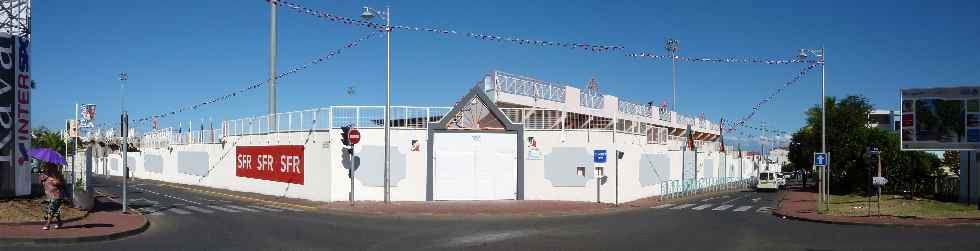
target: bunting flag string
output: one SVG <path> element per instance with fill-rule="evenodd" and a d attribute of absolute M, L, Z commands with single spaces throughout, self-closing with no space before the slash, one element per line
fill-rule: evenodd
<path fill-rule="evenodd" d="M 779 58 L 759 59 L 719 58 L 695 57 L 674 56 L 675 60 L 679 62 L 704 63 L 722 63 L 745 64 L 766 64 L 770 65 L 783 64 L 795 64 L 808 63 L 813 64 L 819 62 L 816 60 L 810 60 L 794 58 Z M 628 57 L 670 61 L 672 57 L 665 55 L 658 55 L 651 53 L 631 53 L 624 55 Z"/>
<path fill-rule="evenodd" d="M 176 114 L 192 110 L 196 110 L 201 107 L 233 98 L 243 94 L 248 91 L 261 87 L 270 81 L 267 80 L 253 83 L 246 87 L 234 91 L 221 96 L 217 96 L 211 97 L 204 101 L 192 105 L 182 106 L 175 110 L 167 112 L 151 115 L 143 118 L 131 119 L 131 123 L 136 124 L 141 124 L 144 122 L 176 115 Z M 343 50 L 353 48 L 359 46 L 361 42 L 380 35 L 382 32 L 372 32 L 367 35 L 352 41 L 339 48 L 328 51 L 328 53 L 312 60 L 302 65 L 276 75 L 275 79 L 280 79 L 307 69 L 312 66 L 329 60 L 343 52 Z M 103 122 L 100 127 L 107 124 Z"/>
<path fill-rule="evenodd" d="M 788 131 L 769 128 L 763 128 L 758 126 L 754 126 L 746 124 L 745 123 L 742 127 L 755 130 L 757 131 L 773 133 L 779 135 L 788 135 L 794 133 Z M 734 123 L 729 121 L 725 121 L 726 126 L 734 126 Z"/>
<path fill-rule="evenodd" d="M 483 33 L 463 32 L 451 29 L 442 29 L 414 26 L 392 25 L 390 29 L 395 30 L 415 31 L 449 35 L 461 35 L 472 38 L 487 41 L 507 42 L 526 46 L 553 47 L 571 49 L 580 49 L 593 52 L 624 51 L 626 47 L 618 45 L 605 45 L 600 43 L 582 42 L 562 42 L 528 39 Z M 280 0 L 272 3 L 287 7 L 301 13 L 338 23 L 385 31 L 389 28 L 385 25 L 372 23 L 367 21 L 344 17 L 319 10 L 315 10 L 290 1 Z M 748 59 L 728 58 L 690 57 L 675 56 L 674 60 L 680 62 L 703 63 L 763 64 L 773 65 L 780 64 L 816 63 L 816 60 L 810 60 L 791 58 Z M 624 53 L 623 57 L 660 60 L 671 60 L 671 56 L 657 55 L 653 53 Z"/>
<path fill-rule="evenodd" d="M 820 61 L 820 62 L 808 65 L 808 66 L 800 70 L 798 74 L 792 79 L 788 81 L 778 88 L 772 93 L 768 96 L 764 98 L 757 103 L 753 106 L 751 112 L 738 121 L 733 123 L 731 127 L 727 129 L 729 132 L 739 129 L 737 128 L 743 126 L 756 115 L 759 109 L 780 94 L 786 89 L 803 78 L 806 74 L 815 68 L 818 64 L 822 64 L 824 62 Z"/>

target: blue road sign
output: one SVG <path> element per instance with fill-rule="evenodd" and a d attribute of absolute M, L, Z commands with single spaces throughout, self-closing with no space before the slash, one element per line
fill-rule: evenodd
<path fill-rule="evenodd" d="M 607 150 L 594 150 L 594 163 L 606 163 L 607 161 Z"/>
<path fill-rule="evenodd" d="M 815 153 L 814 156 L 814 165 L 817 166 L 826 166 L 828 161 L 828 158 L 826 153 Z"/>

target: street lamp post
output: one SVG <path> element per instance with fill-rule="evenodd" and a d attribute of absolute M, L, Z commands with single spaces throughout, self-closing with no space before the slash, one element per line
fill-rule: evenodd
<path fill-rule="evenodd" d="M 808 54 L 812 54 L 816 56 L 819 64 L 821 65 L 821 97 L 820 101 L 821 113 L 821 152 L 826 153 L 826 90 L 825 86 L 826 82 L 825 75 L 825 48 L 820 48 L 818 49 L 800 49 L 800 58 L 802 59 L 806 58 Z M 822 192 L 820 198 L 822 201 L 825 208 L 829 209 L 829 202 L 830 198 L 829 191 L 829 182 L 826 180 L 829 179 L 830 175 L 827 171 L 830 165 L 829 160 L 828 160 L 827 164 L 820 172 L 821 175 L 820 180 L 821 181 L 820 188 Z"/>
<path fill-rule="evenodd" d="M 385 144 L 384 149 L 385 153 L 384 166 L 384 203 L 390 203 L 390 126 L 391 104 L 391 34 L 392 30 L 390 12 L 390 7 L 386 7 L 385 11 L 378 11 L 364 6 L 364 11 L 361 16 L 364 20 L 369 20 L 375 16 L 379 16 L 386 21 L 385 29 L 386 35 L 386 102 L 384 116 L 384 129 L 385 135 L 384 142 Z"/>
<path fill-rule="evenodd" d="M 269 93 L 268 116 L 267 121 L 270 132 L 274 131 L 278 132 L 277 103 L 276 85 L 277 75 L 276 71 L 277 49 L 277 9 L 278 3 L 275 1 L 270 1 L 271 12 L 270 13 L 270 56 L 269 81 L 268 79 L 269 87 Z"/>
<path fill-rule="evenodd" d="M 677 53 L 679 49 L 679 42 L 674 39 L 668 39 L 665 48 L 670 54 L 672 65 L 672 95 L 673 109 L 671 110 L 678 111 L 677 108 L 678 107 L 677 103 L 676 94 L 676 65 Z"/>
<path fill-rule="evenodd" d="M 122 155 L 121 153 L 123 168 L 122 209 L 122 213 L 127 213 L 128 206 L 127 191 L 129 173 L 127 161 L 128 147 L 127 133 L 128 129 L 126 125 L 128 121 L 128 116 L 125 109 L 125 88 L 124 90 L 125 83 L 128 79 L 128 74 L 124 72 L 119 74 L 119 78 L 121 86 L 121 116 L 120 125 L 122 140 Z"/>

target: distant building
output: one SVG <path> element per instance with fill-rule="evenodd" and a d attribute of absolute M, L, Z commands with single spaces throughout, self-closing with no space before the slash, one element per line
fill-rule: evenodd
<path fill-rule="evenodd" d="M 900 128 L 900 113 L 895 111 L 887 110 L 874 110 L 869 113 L 868 119 L 868 128 L 878 128 L 891 131 L 898 131 Z"/>

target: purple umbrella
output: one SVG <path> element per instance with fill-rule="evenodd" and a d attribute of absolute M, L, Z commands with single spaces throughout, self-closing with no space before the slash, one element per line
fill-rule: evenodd
<path fill-rule="evenodd" d="M 34 158 L 43 161 L 54 164 L 65 165 L 66 163 L 65 158 L 57 152 L 51 149 L 47 148 L 37 148 L 30 150 L 29 155 Z"/>

